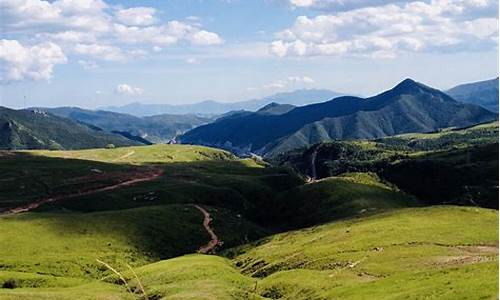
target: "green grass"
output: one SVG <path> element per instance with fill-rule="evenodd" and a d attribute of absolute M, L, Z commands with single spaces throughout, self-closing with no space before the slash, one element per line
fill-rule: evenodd
<path fill-rule="evenodd" d="M 124 147 L 112 149 L 94 149 L 71 151 L 51 151 L 41 150 L 28 152 L 32 154 L 51 157 L 67 158 L 116 163 L 141 164 L 184 162 L 214 160 L 235 160 L 234 156 L 228 152 L 218 149 L 200 146 L 184 145 L 172 145 L 159 144 L 148 146 Z"/>
<path fill-rule="evenodd" d="M 323 225 L 274 235 L 253 243 L 227 250 L 225 254 L 228 258 L 205 255 L 189 255 L 133 267 L 149 298 L 156 299 L 328 299 L 336 298 L 345 299 L 495 299 L 498 295 L 498 211 L 484 209 L 446 206 L 437 207 L 401 209 L 356 219 L 338 221 Z M 135 276 L 120 262 L 111 260 L 113 266 L 123 273 L 136 296 L 125 295 L 125 289 L 114 276 L 108 276 L 104 282 L 85 277 L 62 278 L 51 275 L 28 275 L 14 271 L 0 271 L 0 281 L 14 278 L 20 283 L 17 289 L 0 289 L 0 297 L 11 299 L 69 299 L 76 294 L 83 299 L 102 298 L 106 299 L 139 298 L 140 288 Z M 101 275 L 112 275 L 103 268 Z"/>
<path fill-rule="evenodd" d="M 73 287 L 41 288 L 34 289 L 32 288 L 0 289 L 0 298 L 3 300 L 41 300 L 71 300 L 75 299 L 90 300 L 100 299 L 113 300 L 134 300 L 138 297 L 127 292 L 125 288 L 114 284 L 104 283 L 97 281 Z"/>
<path fill-rule="evenodd" d="M 108 273 L 107 269 L 97 263 L 95 259 L 100 259 L 113 265 L 126 263 L 137 266 L 187 253 L 192 253 L 211 239 L 202 226 L 203 216 L 197 209 L 189 205 L 170 205 L 168 206 L 148 207 L 117 211 L 102 212 L 86 214 L 76 213 L 29 213 L 0 218 L 0 271 L 11 271 L 42 274 L 54 276 L 96 278 Z M 222 240 L 229 245 L 242 243 L 245 239 L 254 240 L 265 232 L 258 227 L 249 223 L 224 209 L 210 209 L 214 219 L 224 218 L 231 227 L 227 227 L 222 221 L 215 227 Z"/>
<path fill-rule="evenodd" d="M 331 221 L 349 217 L 359 216 L 384 210 L 412 206 L 417 206 L 417 202 L 414 198 L 403 193 L 381 181 L 374 173 L 347 173 L 339 177 L 330 177 L 294 188 L 280 194 L 274 199 L 269 201 L 263 210 L 267 212 L 267 216 L 274 224 L 290 228 L 298 228 Z"/>
<path fill-rule="evenodd" d="M 257 280 L 243 275 L 236 269 L 232 265 L 230 261 L 224 258 L 216 256 L 196 255 L 190 255 L 156 263 L 139 268 L 135 270 L 149 297 L 158 297 L 154 299 L 190 299 L 256 299 L 256 295 L 251 292 L 256 285 Z M 132 279 L 131 285 L 137 288 L 137 281 Z M 128 278 L 133 278 L 129 271 L 127 275 Z"/>
<path fill-rule="evenodd" d="M 119 182 L 120 178 L 152 166 L 164 169 L 164 174 L 156 180 L 133 185 L 109 192 L 102 192 L 84 196 L 74 197 L 69 201 L 62 201 L 45 205 L 38 210 L 42 211 L 67 210 L 87 212 L 123 209 L 145 206 L 181 203 L 198 203 L 229 208 L 248 215 L 257 213 L 258 203 L 264 201 L 271 195 L 302 183 L 300 179 L 286 169 L 267 167 L 251 159 L 238 159 L 225 151 L 199 146 L 177 145 L 156 145 L 152 146 L 72 151 L 41 151 L 3 152 L 0 156 L 0 207 L 12 207 L 55 195 L 73 194 L 81 189 L 96 188 Z M 21 189 L 17 179 L 22 179 Z M 103 172 L 96 175 L 95 169 Z"/>
<path fill-rule="evenodd" d="M 364 218 L 332 223 L 327 225 L 279 234 L 255 243 L 228 251 L 228 255 L 233 256 L 235 264 L 245 274 L 263 279 L 259 283 L 259 293 L 264 296 L 283 297 L 289 299 L 399 299 L 403 298 L 416 299 L 475 299 L 479 295 L 489 299 L 498 297 L 498 212 L 486 209 L 451 207 L 431 207 L 425 208 L 403 209 Z"/>
<path fill-rule="evenodd" d="M 24 203 L 42 196 L 69 194 L 88 186 L 103 186 L 115 182 L 120 175 L 153 166 L 165 170 L 161 178 L 111 191 L 73 198 L 43 206 L 34 212 L 0 217 L 0 299 L 140 299 L 139 284 L 125 264 L 133 266 L 150 299 L 402 299 L 498 298 L 498 211 L 485 209 L 448 206 L 407 208 L 421 204 L 372 173 L 353 172 L 305 184 L 288 169 L 269 167 L 256 161 L 238 159 L 226 152 L 204 147 L 175 145 L 73 151 L 0 152 L 0 205 Z M 202 225 L 203 217 L 192 203 L 203 204 L 213 217 L 211 225 L 225 244 L 219 249 L 225 257 L 191 254 L 210 239 Z M 433 159 L 460 165 L 471 160 L 458 149 L 454 152 L 433 154 Z M 130 294 L 111 272 L 95 260 L 103 260 L 124 274 L 136 294 Z M 299 228 L 308 225 L 313 227 L 271 235 L 271 229 Z M 95 177 L 92 167 L 112 176 Z M 360 142 L 359 147 L 374 150 L 373 144 Z M 21 193 L 16 188 L 21 180 L 25 187 Z M 269 225 L 267 230 L 255 224 Z M 486 160 L 493 158 L 480 154 Z"/>

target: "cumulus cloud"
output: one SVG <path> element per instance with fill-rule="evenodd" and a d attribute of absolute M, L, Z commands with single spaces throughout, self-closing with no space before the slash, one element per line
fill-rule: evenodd
<path fill-rule="evenodd" d="M 343 55 L 385 57 L 393 57 L 404 51 L 451 51 L 492 49 L 497 46 L 498 26 L 498 2 L 490 0 L 433 0 L 428 3 L 419 1 L 410 2 L 403 5 L 390 4 L 381 6 L 360 8 L 333 14 L 320 15 L 315 17 L 299 16 L 291 27 L 276 34 L 277 39 L 269 44 L 269 52 L 279 57 L 290 56 L 318 56 L 322 55 L 339 56 Z"/>
<path fill-rule="evenodd" d="M 311 77 L 305 76 L 292 76 L 288 77 L 288 79 L 289 82 L 298 83 L 303 83 L 310 84 L 314 83 L 314 81 Z"/>
<path fill-rule="evenodd" d="M 311 77 L 307 76 L 290 76 L 286 79 L 282 80 L 278 80 L 265 84 L 261 87 L 261 89 L 268 90 L 275 90 L 282 89 L 295 86 L 295 87 L 299 86 L 303 86 L 312 84 L 315 82 Z M 253 87 L 246 89 L 251 91 L 254 90 L 258 90 L 258 88 Z"/>
<path fill-rule="evenodd" d="M 120 84 L 115 88 L 115 92 L 118 94 L 124 95 L 135 96 L 142 95 L 144 92 L 145 91 L 141 88 L 137 87 L 133 87 L 127 84 Z"/>
<path fill-rule="evenodd" d="M 125 8 L 109 5 L 104 0 L 58 0 L 54 1 L 34 0 L 0 0 L 0 9 L 3 15 L 0 23 L 0 29 L 6 36 L 15 36 L 18 41 L 28 40 L 33 43 L 49 42 L 70 55 L 76 55 L 78 60 L 87 61 L 101 60 L 116 61 L 124 61 L 131 58 L 144 57 L 150 51 L 159 52 L 160 48 L 173 45 L 179 45 L 183 47 L 216 45 L 224 42 L 217 33 L 205 30 L 201 24 L 171 20 L 162 22 L 156 16 L 156 9 L 142 6 Z"/>
<path fill-rule="evenodd" d="M 319 10 L 327 10 L 334 11 L 349 10 L 369 6 L 376 6 L 383 5 L 391 3 L 395 3 L 408 2 L 407 0 L 347 0 L 288 0 L 289 5 L 293 7 L 306 8 L 311 8 Z"/>
<path fill-rule="evenodd" d="M 215 45 L 223 43 L 223 41 L 216 33 L 210 32 L 203 30 L 195 31 L 195 32 L 188 36 L 188 38 L 193 44 L 198 45 Z"/>
<path fill-rule="evenodd" d="M 156 9 L 149 7 L 133 7 L 131 8 L 118 10 L 115 14 L 118 20 L 122 23 L 128 25 L 143 26 L 152 25 L 157 21 L 155 17 Z"/>
<path fill-rule="evenodd" d="M 97 63 L 93 61 L 82 60 L 78 60 L 78 64 L 82 66 L 85 70 L 90 70 L 95 69 L 99 67 Z"/>
<path fill-rule="evenodd" d="M 182 41 L 187 41 L 194 45 L 199 45 L 203 46 L 221 44 L 223 41 L 217 34 L 203 30 L 195 26 L 178 21 L 170 21 L 163 25 L 159 26 L 138 27 L 136 26 L 125 26 L 121 24 L 115 24 L 113 28 L 115 35 L 121 42 L 131 44 L 137 44 L 148 43 L 154 45 L 166 46 L 176 44 Z"/>
<path fill-rule="evenodd" d="M 53 71 L 54 65 L 66 63 L 67 59 L 61 48 L 57 45 L 50 42 L 46 42 L 30 46 L 23 45 L 16 40 L 10 40 L 2 39 L 0 42 L 0 81 L 4 82 L 21 80 L 25 79 L 40 80 L 47 80 L 51 78 Z"/>
<path fill-rule="evenodd" d="M 121 61 L 126 60 L 127 56 L 122 49 L 110 45 L 92 44 L 76 44 L 73 49 L 75 53 L 83 55 L 91 56 L 110 61 Z"/>
<path fill-rule="evenodd" d="M 190 57 L 192 58 L 187 58 L 185 61 L 189 64 L 199 64 L 200 62 L 200 60 L 194 57 Z"/>

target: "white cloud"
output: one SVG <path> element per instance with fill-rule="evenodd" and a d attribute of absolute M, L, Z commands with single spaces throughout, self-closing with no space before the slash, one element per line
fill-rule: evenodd
<path fill-rule="evenodd" d="M 51 42 L 47 42 L 31 46 L 24 46 L 16 40 L 10 40 L 2 39 L 0 42 L 0 81 L 13 81 L 26 79 L 39 80 L 47 80 L 51 78 L 53 71 L 54 65 L 65 63 L 67 59 L 61 48 L 57 45 Z"/>
<path fill-rule="evenodd" d="M 223 40 L 216 33 L 210 32 L 203 30 L 199 30 L 190 35 L 189 39 L 193 44 L 198 45 L 217 45 L 223 43 Z"/>
<path fill-rule="evenodd" d="M 127 84 L 120 84 L 115 88 L 115 92 L 122 95 L 126 95 L 135 96 L 142 95 L 144 92 L 145 91 L 141 88 L 137 87 L 133 87 Z"/>
<path fill-rule="evenodd" d="M 369 6 L 376 6 L 383 5 L 391 3 L 395 3 L 408 2 L 407 0 L 347 0 L 288 0 L 289 5 L 293 7 L 306 8 L 310 8 L 320 10 L 332 11 L 336 11 L 349 10 Z"/>
<path fill-rule="evenodd" d="M 82 66 L 85 70 L 90 70 L 95 69 L 99 67 L 97 63 L 95 61 L 79 60 L 78 59 L 78 64 Z"/>
<path fill-rule="evenodd" d="M 199 64 L 200 62 L 200 60 L 196 58 L 192 57 L 191 58 L 187 58 L 186 61 L 189 64 Z"/>
<path fill-rule="evenodd" d="M 171 21 L 166 24 L 159 26 L 140 27 L 134 26 L 125 26 L 121 24 L 114 24 L 114 32 L 116 36 L 121 42 L 131 44 L 137 44 L 148 43 L 154 45 L 159 45 L 166 46 L 176 44 L 181 41 L 187 41 L 194 45 L 204 46 L 221 44 L 224 41 L 215 33 L 202 30 L 195 26 L 178 21 Z"/>
<path fill-rule="evenodd" d="M 314 5 L 317 1 L 313 0 L 289 0 L 291 5 L 297 7 L 310 7 Z"/>
<path fill-rule="evenodd" d="M 109 45 L 93 44 L 77 44 L 73 49 L 75 53 L 111 61 L 124 61 L 127 57 L 126 55 L 120 48 Z"/>
<path fill-rule="evenodd" d="M 58 46 L 66 53 L 78 56 L 77 60 L 94 60 L 125 61 L 131 58 L 145 57 L 149 51 L 159 52 L 161 48 L 174 45 L 178 45 L 182 47 L 218 45 L 223 42 L 222 38 L 216 33 L 205 30 L 201 24 L 173 20 L 161 22 L 156 16 L 156 9 L 149 7 L 140 7 L 121 8 L 109 5 L 104 0 L 58 0 L 54 1 L 34 0 L 0 0 L 0 8 L 1 14 L 0 31 L 7 36 L 15 36 L 17 40 L 25 40 L 35 43 L 49 42 Z"/>
<path fill-rule="evenodd" d="M 128 25 L 143 26 L 152 25 L 157 21 L 155 17 L 156 9 L 149 7 L 133 7 L 131 8 L 118 10 L 115 14 L 118 20 L 124 24 Z"/>
<path fill-rule="evenodd" d="M 451 51 L 491 49 L 497 46 L 498 26 L 498 15 L 489 16 L 492 11 L 498 11 L 498 2 L 489 0 L 433 0 L 428 3 L 420 1 L 409 2 L 403 5 L 390 4 L 382 6 L 361 8 L 333 14 L 320 15 L 315 17 L 299 16 L 293 26 L 276 34 L 277 39 L 269 44 L 269 52 L 279 57 L 288 56 L 317 56 L 324 55 L 339 56 L 343 55 L 358 56 L 393 57 L 401 52 L 416 51 Z"/>
<path fill-rule="evenodd" d="M 281 80 L 277 80 L 279 81 L 272 82 L 268 84 L 263 85 L 262 88 L 265 89 L 273 89 L 271 90 L 277 89 L 281 89 L 286 87 L 286 82 Z"/>
<path fill-rule="evenodd" d="M 303 86 L 312 84 L 315 82 L 311 77 L 307 76 L 290 76 L 285 80 L 277 80 L 262 86 L 262 89 L 267 90 L 271 90 L 282 89 L 295 86 L 295 87 L 299 86 Z M 250 91 L 258 89 L 253 87 L 252 87 L 246 89 Z"/>
<path fill-rule="evenodd" d="M 292 76 L 288 77 L 288 79 L 289 82 L 298 83 L 303 83 L 310 84 L 314 83 L 314 81 L 311 77 L 305 76 Z"/>

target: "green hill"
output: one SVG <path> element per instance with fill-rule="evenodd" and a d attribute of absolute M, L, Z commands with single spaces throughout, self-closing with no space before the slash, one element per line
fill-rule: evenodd
<path fill-rule="evenodd" d="M 374 172 L 386 181 L 419 198 L 421 203 L 432 204 L 449 204 L 472 205 L 493 208 L 498 208 L 498 122 L 493 122 L 462 129 L 449 128 L 433 133 L 413 133 L 372 140 L 348 141 L 338 141 L 318 144 L 304 150 L 299 150 L 279 156 L 275 160 L 277 164 L 290 166 L 302 174 L 316 178 L 324 178 L 351 172 Z"/>
<path fill-rule="evenodd" d="M 55 196 L 70 196 L 70 201 L 58 201 L 47 203 L 41 210 L 65 209 L 88 212 L 93 211 L 125 209 L 134 207 L 180 203 L 197 203 L 230 208 L 254 216 L 258 211 L 257 203 L 266 201 L 269 196 L 302 183 L 301 179 L 283 168 L 268 168 L 250 159 L 240 160 L 227 152 L 207 147 L 182 145 L 151 145 L 153 146 L 130 147 L 111 149 L 96 149 L 72 151 L 46 151 L 0 152 L 0 183 L 0 208 L 17 206 Z M 146 177 L 153 172 L 161 172 L 161 177 L 113 190 L 79 195 L 79 193 L 125 182 L 137 177 Z M 24 182 L 20 187 L 16 178 L 23 178 Z"/>
<path fill-rule="evenodd" d="M 473 208 L 441 207 L 405 209 L 361 219 L 344 221 L 283 234 L 232 251 L 235 263 L 245 274 L 262 279 L 258 284 L 258 294 L 274 299 L 280 298 L 295 299 L 423 299 L 475 299 L 482 298 L 489 299 L 498 297 L 498 212 L 490 210 Z"/>
<path fill-rule="evenodd" d="M 83 299 L 94 299 L 98 297 L 109 299 L 140 299 L 142 294 L 139 281 L 149 299 L 361 299 L 420 299 L 424 297 L 428 299 L 492 299 L 498 297 L 498 212 L 486 209 L 451 207 L 439 207 L 403 209 L 362 218 L 346 220 L 271 236 L 250 244 L 227 250 L 225 254 L 227 258 L 203 255 L 191 255 L 179 257 L 137 267 L 139 260 L 134 263 L 134 272 L 129 271 L 123 261 L 112 264 L 124 277 L 133 293 L 127 293 L 126 288 L 113 273 L 95 262 L 87 266 L 110 276 L 101 281 L 84 277 L 55 277 L 15 271 L 0 271 L 0 284 L 18 284 L 14 289 L 0 289 L 0 298 L 5 299 L 72 299 L 77 295 Z M 52 258 L 47 252 L 44 257 Z M 124 230 L 116 236 L 123 236 Z"/>
<path fill-rule="evenodd" d="M 115 146 L 128 146 L 142 144 L 117 135 L 103 132 L 98 129 L 64 118 L 59 117 L 37 110 L 14 110 L 3 107 L 0 107 L 0 149 L 12 150 L 25 149 L 69 149 L 102 148 L 111 144 Z"/>
<path fill-rule="evenodd" d="M 264 215 L 262 219 L 272 221 L 273 225 L 285 228 L 299 228 L 327 222 L 344 218 L 369 214 L 383 210 L 413 206 L 418 204 L 414 198 L 381 181 L 376 174 L 364 173 L 346 173 L 338 177 L 330 177 L 293 188 L 278 195 L 274 198 L 270 198 L 266 204 L 262 207 Z"/>
<path fill-rule="evenodd" d="M 256 159 L 239 159 L 226 151 L 198 146 L 176 145 L 147 146 L 69 151 L 0 151 L 0 206 L 4 211 L 0 218 L 0 299 L 333 299 L 391 299 L 424 297 L 429 299 L 494 298 L 498 296 L 498 211 L 488 209 L 446 206 L 436 207 L 415 207 L 423 204 L 373 173 L 351 173 L 306 183 L 289 168 L 272 166 Z M 193 254 L 210 242 L 213 246 L 214 255 Z M 356 141 L 357 146 L 375 150 L 376 142 Z M 377 147 L 380 157 L 388 157 L 389 149 Z M 31 212 L 13 214 L 11 209 L 20 207 Z M 487 146 L 492 143 L 481 143 L 479 138 L 475 147 Z M 121 273 L 126 285 L 110 268 Z M 423 152 L 417 151 L 411 154 L 421 159 Z M 455 150 L 460 151 L 470 146 L 459 147 Z M 432 155 L 448 155 L 449 151 Z"/>

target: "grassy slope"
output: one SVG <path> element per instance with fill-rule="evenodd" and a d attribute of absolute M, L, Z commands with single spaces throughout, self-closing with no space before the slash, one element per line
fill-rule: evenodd
<path fill-rule="evenodd" d="M 135 267 L 163 259 L 194 252 L 208 241 L 209 237 L 202 225 L 203 215 L 189 203 L 215 202 L 222 204 L 226 200 L 237 202 L 234 206 L 242 207 L 247 198 L 272 191 L 273 183 L 283 181 L 300 182 L 279 170 L 264 168 L 252 160 L 239 160 L 226 152 L 204 147 L 172 145 L 154 145 L 156 146 L 74 151 L 39 151 L 3 152 L 0 165 L 3 171 L 1 176 L 3 193 L 0 203 L 6 206 L 29 202 L 41 195 L 49 196 L 59 192 L 69 194 L 90 184 L 99 186 L 114 183 L 114 178 L 101 179 L 90 169 L 98 169 L 108 175 L 128 173 L 134 170 L 153 166 L 165 169 L 165 175 L 156 181 L 143 183 L 110 192 L 105 192 L 78 198 L 73 198 L 42 208 L 39 212 L 0 217 L 0 252 L 5 254 L 0 257 L 0 286 L 14 284 L 17 288 L 12 291 L 4 289 L 0 298 L 14 293 L 14 298 L 23 295 L 28 298 L 43 297 L 50 299 L 74 294 L 82 298 L 107 297 L 107 291 L 117 299 L 124 288 L 99 283 L 94 280 L 110 272 L 96 262 L 97 257 L 124 271 L 125 262 Z M 212 226 L 227 247 L 244 243 L 262 236 L 265 231 L 229 209 L 206 207 L 214 219 Z M 20 182 L 11 178 L 22 179 L 24 188 L 21 194 L 17 188 Z M 79 210 L 95 212 L 82 214 Z M 86 289 L 82 284 L 91 285 Z"/>
<path fill-rule="evenodd" d="M 45 209 L 62 208 L 79 211 L 95 211 L 124 209 L 142 206 L 178 203 L 201 203 L 209 205 L 222 206 L 244 211 L 254 210 L 254 206 L 249 201 L 264 201 L 270 193 L 278 192 L 301 183 L 300 179 L 283 169 L 265 168 L 252 160 L 239 160 L 227 152 L 207 147 L 180 145 L 155 145 L 151 146 L 110 149 L 97 149 L 77 151 L 35 151 L 0 153 L 0 183 L 0 207 L 7 207 L 28 202 L 43 196 L 69 194 L 89 185 L 101 186 L 118 181 L 120 175 L 129 175 L 134 170 L 138 171 L 154 166 L 165 170 L 164 176 L 156 180 L 122 188 L 111 193 L 101 193 L 77 197 L 70 200 L 45 206 Z M 104 180 L 99 179 L 99 174 L 92 173 L 92 169 L 100 169 L 108 178 Z M 20 190 L 18 181 L 12 179 L 24 178 Z"/>
<path fill-rule="evenodd" d="M 417 205 L 416 200 L 381 181 L 375 173 L 347 173 L 338 177 L 330 177 L 291 189 L 282 193 L 273 199 L 269 199 L 268 203 L 263 209 L 268 217 L 277 225 L 290 228 L 298 228 L 368 213 L 372 213 L 376 211 Z"/>
<path fill-rule="evenodd" d="M 159 262 L 135 270 L 149 297 L 158 297 L 154 299 L 218 299 L 222 300 L 227 299 L 251 299 L 258 297 L 252 292 L 256 284 L 257 280 L 243 275 L 236 269 L 232 265 L 230 261 L 224 258 L 216 256 L 196 255 L 190 255 Z M 137 281 L 132 279 L 131 285 L 137 288 Z M 133 278 L 131 274 L 127 274 L 129 278 Z"/>
<path fill-rule="evenodd" d="M 496 298 L 498 290 L 498 211 L 484 209 L 451 207 L 430 207 L 428 208 L 405 209 L 356 220 L 350 220 L 277 235 L 256 243 L 233 250 L 232 255 L 236 255 L 235 261 L 245 274 L 264 278 L 259 284 L 259 293 L 269 296 L 282 296 L 289 299 L 328 299 L 332 298 L 349 299 L 420 299 L 424 297 L 439 299 L 460 299 Z"/>
<path fill-rule="evenodd" d="M 0 149 L 80 149 L 100 147 L 104 147 L 109 144 L 113 144 L 117 146 L 138 145 L 139 143 L 130 140 L 118 135 L 103 132 L 89 127 L 71 120 L 44 113 L 27 110 L 14 110 L 3 107 L 0 107 Z"/>
<path fill-rule="evenodd" d="M 251 299 L 275 298 L 294 299 L 491 299 L 498 297 L 498 212 L 492 210 L 449 206 L 403 209 L 358 219 L 347 220 L 271 236 L 255 243 L 228 250 L 226 254 L 233 259 L 202 255 L 189 255 L 146 265 L 135 270 L 148 295 L 155 299 Z M 43 294 L 47 289 L 25 289 L 0 290 L 0 296 L 38 291 Z M 132 273 L 125 271 L 125 276 L 134 290 L 139 294 L 139 286 Z M 54 289 L 70 299 L 68 291 L 84 288 L 78 286 Z M 114 295 L 118 295 L 124 291 L 117 287 Z M 85 292 L 90 293 L 97 289 L 88 288 Z M 108 282 L 117 282 L 110 278 Z M 65 283 L 69 286 L 76 283 Z"/>
<path fill-rule="evenodd" d="M 0 271 L 14 271 L 35 273 L 56 276 L 96 278 L 107 272 L 95 262 L 98 258 L 113 265 L 122 262 L 127 262 L 134 266 L 143 265 L 150 262 L 194 252 L 210 239 L 202 226 L 203 216 L 195 207 L 184 205 L 168 205 L 170 206 L 147 207 L 128 210 L 103 212 L 86 214 L 76 213 L 38 214 L 30 213 L 0 218 L 0 252 L 3 253 L 0 259 Z M 253 240 L 264 232 L 260 228 L 247 222 L 228 211 L 219 209 L 210 211 L 215 219 L 222 218 L 227 219 L 231 227 L 223 227 L 222 223 L 218 226 L 220 238 L 228 244 L 240 242 L 246 236 Z"/>
<path fill-rule="evenodd" d="M 498 294 L 497 247 L 477 247 L 498 244 L 498 212 L 482 209 L 443 207 L 407 209 L 331 223 L 326 225 L 276 235 L 228 252 L 234 261 L 214 256 L 194 255 L 148 264 L 156 260 L 191 252 L 209 240 L 201 225 L 201 213 L 185 203 L 197 202 L 219 204 L 251 214 L 262 209 L 262 204 L 269 200 L 268 195 L 291 188 L 299 182 L 282 170 L 265 168 L 251 160 L 236 160 L 226 153 L 201 147 L 183 146 L 154 146 L 147 147 L 67 152 L 29 152 L 29 154 L 53 156 L 54 161 L 39 163 L 48 170 L 55 168 L 54 183 L 64 178 L 64 162 L 82 163 L 82 172 L 71 176 L 80 177 L 98 162 L 68 158 L 100 160 L 104 169 L 146 167 L 153 164 L 165 168 L 166 174 L 158 180 L 106 193 L 73 199 L 45 209 L 63 208 L 75 211 L 32 213 L 0 218 L 0 253 L 9 253 L 0 257 L 0 286 L 13 280 L 19 289 L 0 289 L 0 298 L 15 299 L 96 299 L 121 299 L 127 297 L 126 290 L 111 279 L 107 283 L 95 280 L 111 273 L 94 261 L 99 257 L 123 271 L 127 262 L 133 265 L 150 296 L 172 299 L 217 299 L 274 297 L 281 296 L 294 299 L 332 298 L 361 299 L 376 295 L 380 298 L 416 298 L 416 292 L 434 298 L 447 298 L 485 296 L 491 298 Z M 354 214 L 374 206 L 385 208 L 406 205 L 409 198 L 371 176 L 364 174 L 351 174 L 302 186 L 281 197 L 283 202 L 302 195 L 324 205 L 351 209 Z M 230 210 L 211 208 L 214 229 L 227 245 L 235 245 L 256 238 L 262 231 Z M 132 285 L 137 285 L 130 273 L 126 274 Z M 380 201 L 388 198 L 393 200 L 390 205 Z M 243 271 L 243 275 L 230 265 L 236 265 Z M 129 206 L 134 209 L 115 211 Z M 100 211 L 91 213 L 76 211 Z"/>

